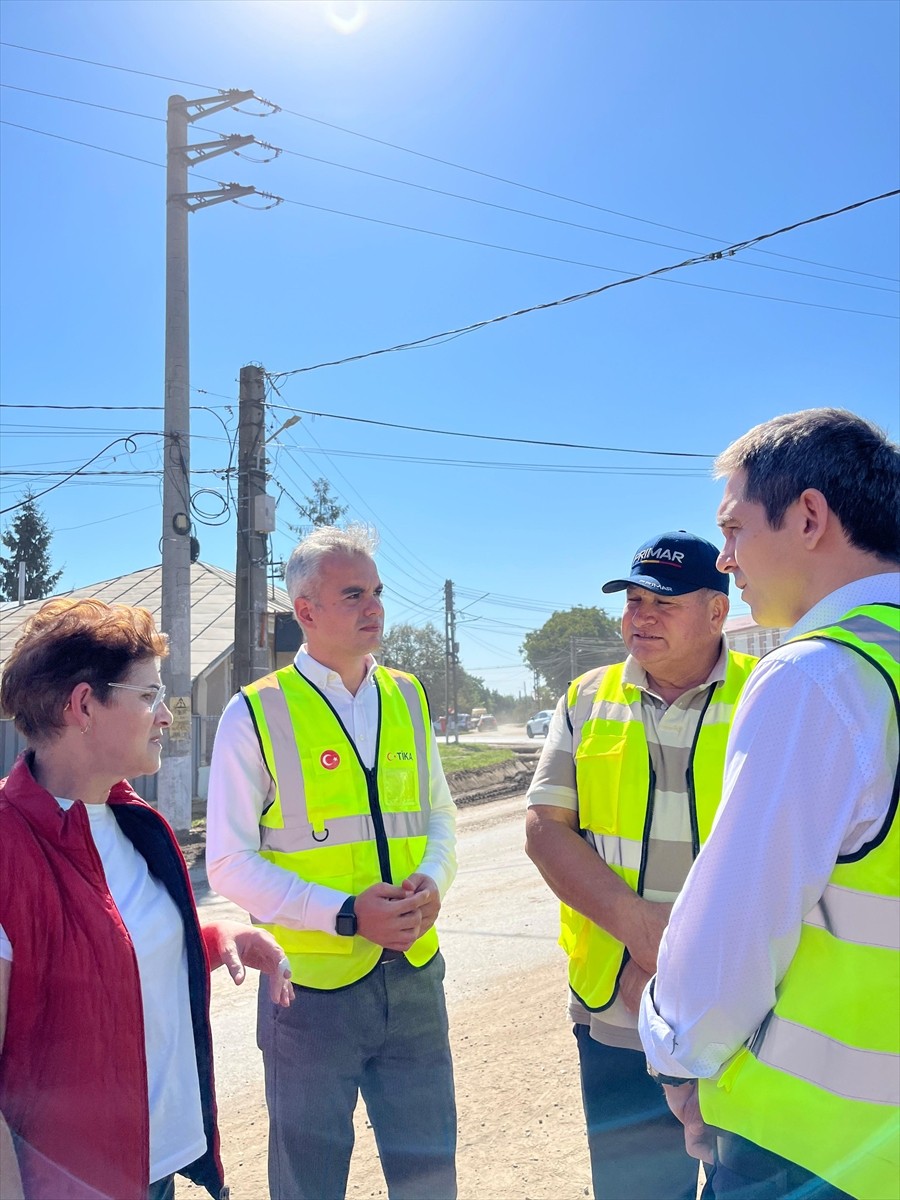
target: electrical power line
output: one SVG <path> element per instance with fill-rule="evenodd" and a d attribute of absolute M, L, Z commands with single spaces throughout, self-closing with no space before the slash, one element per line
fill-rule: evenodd
<path fill-rule="evenodd" d="M 622 279 L 592 292 L 524 310 L 529 312 L 597 294 L 611 287 L 661 276 L 682 267 L 721 260 L 734 254 L 734 247 L 697 256 L 678 264 L 637 275 L 612 267 L 457 235 L 278 196 L 257 189 L 255 195 L 273 202 L 269 207 L 282 203 L 363 221 L 400 230 L 523 256 L 622 275 Z M 758 293 L 683 280 L 662 280 L 681 286 L 749 297 L 767 301 L 885 319 L 900 319 L 888 314 Z M 72 144 L 164 169 L 164 164 L 106 147 L 2 119 L 1 124 Z M 450 334 L 440 335 L 390 349 L 407 349 L 441 339 L 459 336 L 472 331 L 471 327 Z M 326 366 L 337 365 L 387 351 L 379 351 L 284 373 L 289 375 Z M 826 215 L 831 216 L 873 201 L 899 194 L 892 191 Z M 220 180 L 193 172 L 193 178 L 214 183 L 221 189 L 230 185 Z M 779 231 L 784 232 L 823 217 L 817 217 Z M 475 328 L 494 323 L 506 317 L 479 323 Z M 753 240 L 753 243 L 775 235 L 768 234 Z M 238 198 L 230 202 L 246 207 Z M 748 243 L 739 249 L 751 249 Z M 523 315 L 520 311 L 507 316 Z"/>
<path fill-rule="evenodd" d="M 259 142 L 262 147 L 294 157 L 398 185 L 508 213 L 614 238 L 689 253 L 695 252 L 687 247 L 592 226 L 459 193 L 384 174 L 300 152 L 287 147 L 275 147 L 268 143 Z M 164 118 L 72 97 L 49 93 L 0 82 L 1 87 L 28 94 L 165 124 Z M 733 260 L 739 265 L 754 269 L 761 269 L 850 286 L 896 294 L 897 288 L 859 282 L 745 260 Z M 520 253 L 526 252 L 510 247 L 501 247 L 492 243 L 478 242 L 478 245 Z M 207 131 L 221 138 L 228 135 L 207 126 L 197 125 L 197 129 Z M 589 266 L 597 266 L 548 255 L 557 261 Z M 706 240 L 721 242 L 721 239 L 694 234 Z M 415 230 L 435 236 L 442 236 L 434 231 Z M 359 219 L 369 219 L 357 214 L 338 214 L 355 217 Z M 338 212 L 332 209 L 324 209 L 328 212 Z M 415 227 L 401 226 L 411 230 Z"/>
<path fill-rule="evenodd" d="M 134 439 L 143 436 L 151 436 L 158 439 L 160 431 L 137 431 L 127 436 L 118 438 L 108 444 L 80 467 L 70 472 L 56 483 L 40 492 L 31 495 L 25 499 L 0 511 L 0 516 L 16 510 L 31 501 L 38 499 L 59 487 L 81 473 L 115 445 L 122 443 L 128 453 L 133 453 L 138 449 Z"/>
<path fill-rule="evenodd" d="M 708 470 L 697 467 L 649 466 L 610 467 L 591 464 L 575 464 L 469 459 L 361 451 L 318 448 L 305 451 L 310 454 L 320 453 L 326 457 L 330 455 L 354 459 L 465 469 L 546 473 L 635 476 L 673 477 L 677 478 L 694 477 L 708 478 Z"/>
<path fill-rule="evenodd" d="M 715 242 L 727 247 L 728 240 L 635 215 L 516 181 L 419 151 L 282 106 L 272 105 L 273 109 L 312 123 L 432 162 L 536 194 L 654 227 Z M 182 84 L 200 89 L 224 93 L 229 90 L 211 85 L 164 75 L 45 50 L 0 40 L 0 45 L 26 52 L 53 57 L 101 68 Z M 760 253 L 848 274 L 853 274 L 895 282 L 900 282 L 895 278 L 821 262 L 764 249 Z"/>
<path fill-rule="evenodd" d="M 635 277 L 629 271 L 587 261 L 520 248 L 398 222 L 284 197 L 279 197 L 259 191 L 257 195 L 290 205 L 344 217 L 399 230 L 537 259 L 632 277 L 619 280 L 624 283 L 633 282 Z M 855 314 L 893 319 L 892 314 L 887 314 L 753 292 L 688 281 L 666 279 L 661 281 L 688 287 L 750 297 L 775 302 Z M 733 251 L 715 251 L 694 258 L 680 265 L 690 265 L 721 260 Z M 658 273 L 652 272 L 635 278 L 649 278 Z M 878 289 L 888 291 L 893 289 Z"/>
<path fill-rule="evenodd" d="M 594 297 L 614 288 L 656 277 L 705 262 L 715 261 L 750 248 L 760 242 L 812 224 L 900 194 L 900 189 L 892 190 L 791 224 L 733 245 L 724 251 L 717 251 L 609 283 L 598 288 L 524 308 L 457 328 L 381 349 L 269 375 L 270 382 L 282 381 L 292 376 L 377 356 L 429 345 L 467 334 L 510 319 Z M 864 314 L 882 316 L 893 320 L 888 314 Z"/>
<path fill-rule="evenodd" d="M 601 228 L 503 204 L 395 177 L 304 153 L 285 147 L 277 147 L 261 142 L 260 146 L 294 157 L 398 185 L 508 213 L 614 238 L 694 254 L 690 248 Z M 165 124 L 164 118 L 72 97 L 39 91 L 0 82 L 0 87 L 55 100 L 98 109 Z M 744 260 L 733 260 L 739 265 L 849 286 L 897 294 L 897 288 L 840 279 L 799 270 Z M 517 253 L 527 253 L 515 248 L 498 246 L 492 243 L 477 242 L 476 244 Z M 196 129 L 207 131 L 221 138 L 228 136 L 221 131 L 197 124 Z M 558 261 L 613 270 L 554 256 L 546 256 Z M 722 242 L 722 240 L 694 233 L 704 240 Z M 338 214 L 359 219 L 370 219 L 357 214 Z M 414 230 L 434 236 L 442 236 L 434 231 Z M 338 212 L 332 209 L 324 209 L 328 212 Z M 412 226 L 400 226 L 412 230 Z M 848 273 L 847 269 L 836 268 Z"/>
<path fill-rule="evenodd" d="M 364 418 L 297 408 L 289 410 L 305 415 L 415 432 L 496 442 L 558 448 L 683 458 L 714 459 L 715 455 L 703 453 L 651 450 L 554 441 L 482 434 L 389 422 L 371 418 Z M 273 407 L 288 408 L 282 405 Z"/>

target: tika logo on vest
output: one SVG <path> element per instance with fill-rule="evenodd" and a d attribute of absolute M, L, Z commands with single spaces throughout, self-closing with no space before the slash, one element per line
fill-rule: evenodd
<path fill-rule="evenodd" d="M 413 754 L 406 751 L 393 751 L 387 753 L 386 758 L 388 762 L 402 761 L 407 762 L 413 762 Z"/>
<path fill-rule="evenodd" d="M 341 759 L 339 754 L 333 750 L 324 750 L 320 756 L 320 765 L 327 770 L 334 770 L 340 765 Z"/>

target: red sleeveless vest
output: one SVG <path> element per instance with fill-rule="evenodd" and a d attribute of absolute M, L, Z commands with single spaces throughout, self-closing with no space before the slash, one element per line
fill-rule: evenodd
<path fill-rule="evenodd" d="M 5 1037 L 0 1062 L 0 1108 L 13 1134 L 27 1200 L 145 1200 L 149 1179 L 149 1115 L 140 981 L 131 941 L 109 892 L 82 803 L 63 812 L 53 797 L 34 781 L 24 755 L 0 784 L 0 922 L 12 943 L 14 954 Z M 120 826 L 173 896 L 185 923 L 193 1027 L 208 1151 L 184 1172 L 216 1196 L 222 1192 L 222 1170 L 218 1153 L 209 1022 L 209 968 L 183 859 L 168 824 L 124 782 L 114 786 L 109 799 Z"/>

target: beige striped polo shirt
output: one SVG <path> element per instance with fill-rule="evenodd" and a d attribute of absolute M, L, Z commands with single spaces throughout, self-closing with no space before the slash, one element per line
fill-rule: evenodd
<path fill-rule="evenodd" d="M 720 656 L 706 680 L 668 704 L 649 688 L 646 673 L 630 655 L 625 661 L 622 681 L 637 686 L 641 693 L 641 710 L 649 754 L 657 778 L 642 894 L 648 901 L 674 902 L 692 865 L 692 842 L 687 775 L 689 757 L 710 684 L 724 681 L 727 663 L 727 648 L 724 637 Z M 533 781 L 527 793 L 527 804 L 551 805 L 578 812 L 573 737 L 567 719 L 565 694 L 557 705 Z M 570 992 L 569 1015 L 574 1023 L 590 1025 L 591 1036 L 606 1045 L 641 1050 L 636 1014 L 628 1013 L 619 997 L 600 1013 L 590 1013 Z"/>

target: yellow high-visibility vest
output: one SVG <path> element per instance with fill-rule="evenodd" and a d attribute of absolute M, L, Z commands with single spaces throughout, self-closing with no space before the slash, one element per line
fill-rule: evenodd
<path fill-rule="evenodd" d="M 373 676 L 380 695 L 375 767 L 367 770 L 340 719 L 319 689 L 291 664 L 241 689 L 253 718 L 263 758 L 274 784 L 274 800 L 260 818 L 261 856 L 304 880 L 356 895 L 380 880 L 398 885 L 419 867 L 425 855 L 430 813 L 431 734 L 427 702 L 421 684 L 412 675 L 378 666 Z M 290 961 L 293 983 L 329 991 L 355 982 L 375 968 L 382 948 L 364 938 L 264 924 L 281 945 Z M 424 966 L 438 951 L 437 933 L 433 926 L 405 954 L 414 966 Z"/>
<path fill-rule="evenodd" d="M 700 1107 L 706 1122 L 736 1134 L 800 1166 L 860 1200 L 896 1200 L 900 1195 L 900 832 L 897 815 L 900 768 L 898 764 L 888 815 L 879 831 L 855 853 L 839 859 L 818 904 L 804 917 L 798 949 L 777 989 L 777 1002 L 749 1043 L 734 1056 L 716 1079 L 700 1081 Z M 800 636 L 839 642 L 871 663 L 887 683 L 900 721 L 900 606 L 876 603 L 851 610 L 837 624 Z"/>
<path fill-rule="evenodd" d="M 570 686 L 567 701 L 571 717 L 587 698 L 587 688 L 594 692 L 590 711 L 579 736 L 573 722 L 579 822 L 583 834 L 607 865 L 636 892 L 641 893 L 649 839 L 655 785 L 642 718 L 640 688 L 623 681 L 624 662 L 604 669 L 599 679 L 596 671 L 576 679 Z M 710 685 L 691 750 L 686 780 L 690 807 L 694 857 L 708 835 L 721 798 L 726 744 L 734 708 L 757 658 L 729 650 L 724 681 Z M 569 957 L 569 983 L 578 1000 L 590 1011 L 601 1011 L 614 1001 L 626 954 L 623 943 L 565 903 L 561 906 L 561 944 Z"/>

